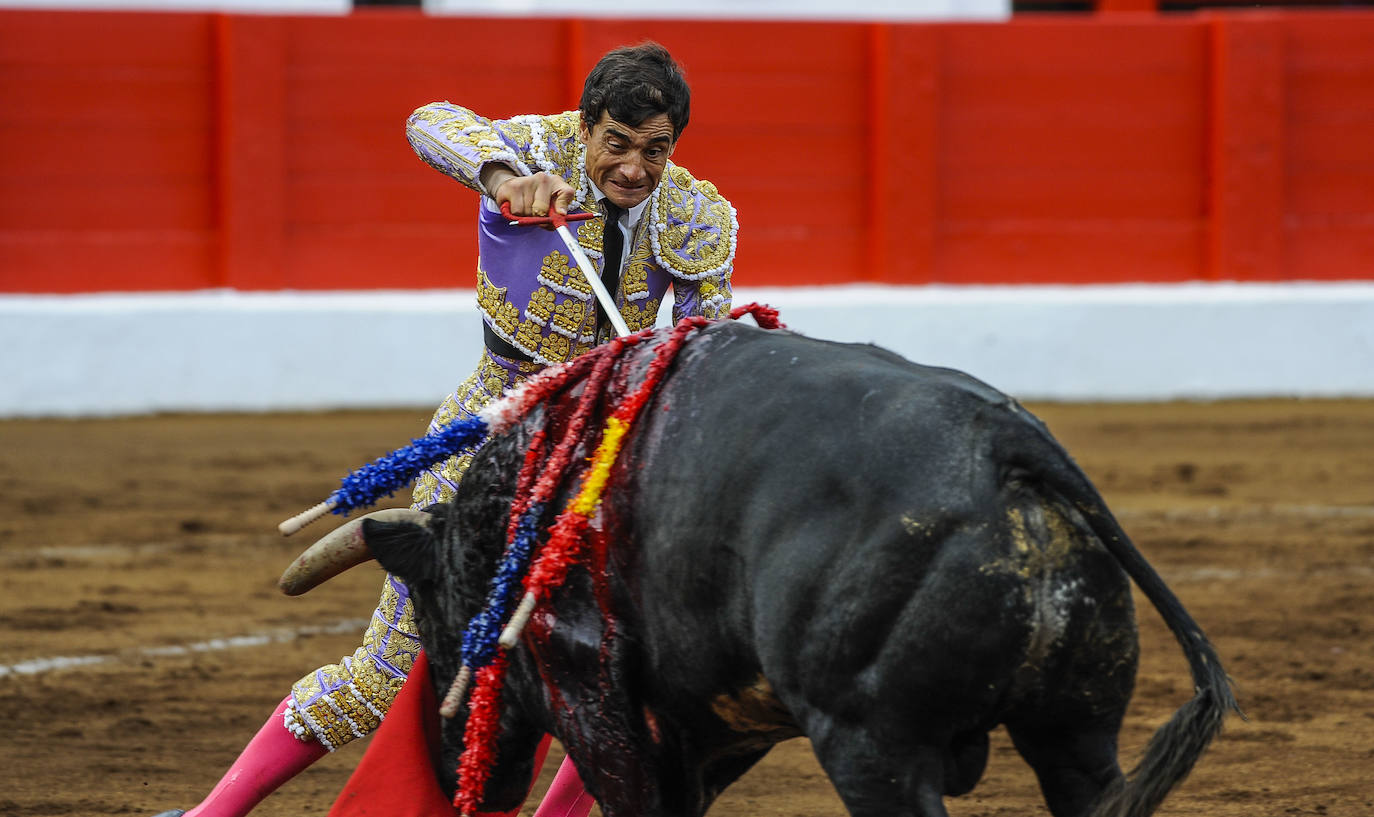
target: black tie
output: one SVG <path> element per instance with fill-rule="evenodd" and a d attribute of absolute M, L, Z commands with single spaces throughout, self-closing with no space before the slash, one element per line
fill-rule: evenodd
<path fill-rule="evenodd" d="M 619 281 L 621 260 L 624 244 L 624 237 L 619 225 L 619 220 L 624 211 L 608 199 L 603 199 L 605 218 L 603 234 L 603 268 L 601 274 L 602 282 L 614 303 Z M 596 313 L 597 317 L 597 335 L 600 340 L 601 328 L 609 322 L 609 318 L 598 302 Z"/>

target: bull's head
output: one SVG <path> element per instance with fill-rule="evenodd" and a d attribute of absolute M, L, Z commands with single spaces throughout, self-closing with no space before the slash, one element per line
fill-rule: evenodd
<path fill-rule="evenodd" d="M 289 595 L 301 594 L 349 568 L 375 559 L 384 569 L 403 580 L 410 589 L 415 618 L 430 665 L 431 678 L 438 695 L 442 696 L 459 670 L 462 633 L 468 621 L 480 611 L 489 577 L 501 552 L 501 511 L 510 501 L 492 503 L 493 491 L 484 491 L 467 507 L 476 515 L 478 526 L 458 524 L 461 513 L 453 501 L 424 511 L 398 509 L 378 511 L 346 523 L 314 544 L 285 571 L 279 584 Z M 503 699 L 502 726 L 497 765 L 485 788 L 484 811 L 506 811 L 519 807 L 528 792 L 533 769 L 533 754 L 545 727 L 530 719 L 533 685 L 528 663 L 518 649 L 511 657 Z M 442 724 L 441 750 L 435 771 L 450 797 L 456 785 L 456 767 L 463 749 L 466 708 Z"/>

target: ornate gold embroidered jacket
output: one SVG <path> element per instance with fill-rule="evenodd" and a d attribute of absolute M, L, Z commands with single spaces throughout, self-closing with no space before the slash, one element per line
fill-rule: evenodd
<path fill-rule="evenodd" d="M 731 307 L 731 277 L 737 230 L 736 212 L 710 182 L 694 179 L 685 169 L 670 162 L 631 238 L 629 254 L 614 298 L 631 331 L 652 327 L 670 282 L 674 290 L 673 322 L 689 315 L 724 317 Z M 510 226 L 484 197 L 479 220 L 478 300 L 485 321 L 494 332 L 541 364 L 566 362 L 596 345 L 594 296 L 556 233 Z M 526 174 L 541 170 L 560 175 L 576 189 L 574 209 L 596 210 L 585 170 L 585 147 L 578 138 L 580 115 L 574 111 L 550 116 L 521 116 L 506 120 L 488 120 L 460 106 L 442 102 L 421 107 L 409 119 L 407 133 L 413 148 L 424 162 L 481 193 L 480 170 L 486 162 L 501 161 Z M 599 273 L 602 266 L 603 218 L 579 223 L 575 236 Z"/>

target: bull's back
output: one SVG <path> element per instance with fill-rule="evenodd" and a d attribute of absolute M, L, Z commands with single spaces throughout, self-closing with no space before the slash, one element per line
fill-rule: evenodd
<path fill-rule="evenodd" d="M 784 697 L 833 700 L 838 707 L 859 706 L 888 691 L 855 684 L 854 672 L 881 665 L 943 668 L 942 673 L 900 673 L 915 704 L 954 688 L 976 690 L 968 708 L 986 708 L 1015 690 L 987 688 L 983 678 L 1014 679 L 1047 613 L 1045 599 L 1079 576 L 1101 570 L 1111 579 L 1107 594 L 1130 601 L 1118 569 L 1102 565 L 1087 536 L 1079 536 L 1081 554 L 1060 561 L 1057 579 L 1034 574 L 1028 549 L 1061 515 L 1044 513 L 1035 487 L 1011 481 L 1002 452 L 1009 435 L 1048 436 L 1041 425 L 1003 394 L 960 372 L 916 365 L 875 347 L 835 344 L 730 324 L 715 326 L 689 346 L 637 432 L 633 448 L 629 514 L 644 561 L 646 629 L 651 639 L 680 646 L 654 657 L 664 675 L 744 686 L 760 674 Z"/>
<path fill-rule="evenodd" d="M 1008 427 L 1037 423 L 1005 395 L 961 372 L 916 365 L 878 347 L 820 341 L 785 332 L 766 332 L 737 322 L 713 325 L 687 346 L 636 430 L 632 450 L 634 499 L 658 520 L 674 519 L 673 529 L 728 529 L 759 534 L 791 528 L 807 519 L 814 525 L 869 529 L 890 522 L 892 509 L 972 513 L 971 491 L 996 484 L 1000 446 Z"/>

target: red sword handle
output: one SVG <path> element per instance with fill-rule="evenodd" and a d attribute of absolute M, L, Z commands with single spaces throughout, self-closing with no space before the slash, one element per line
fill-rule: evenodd
<path fill-rule="evenodd" d="M 512 214 L 509 201 L 501 202 L 501 213 L 511 224 L 520 226 L 541 225 L 563 226 L 570 222 L 583 221 L 598 217 L 598 214 L 590 212 L 582 212 L 562 214 L 552 209 L 547 216 L 516 216 Z"/>

